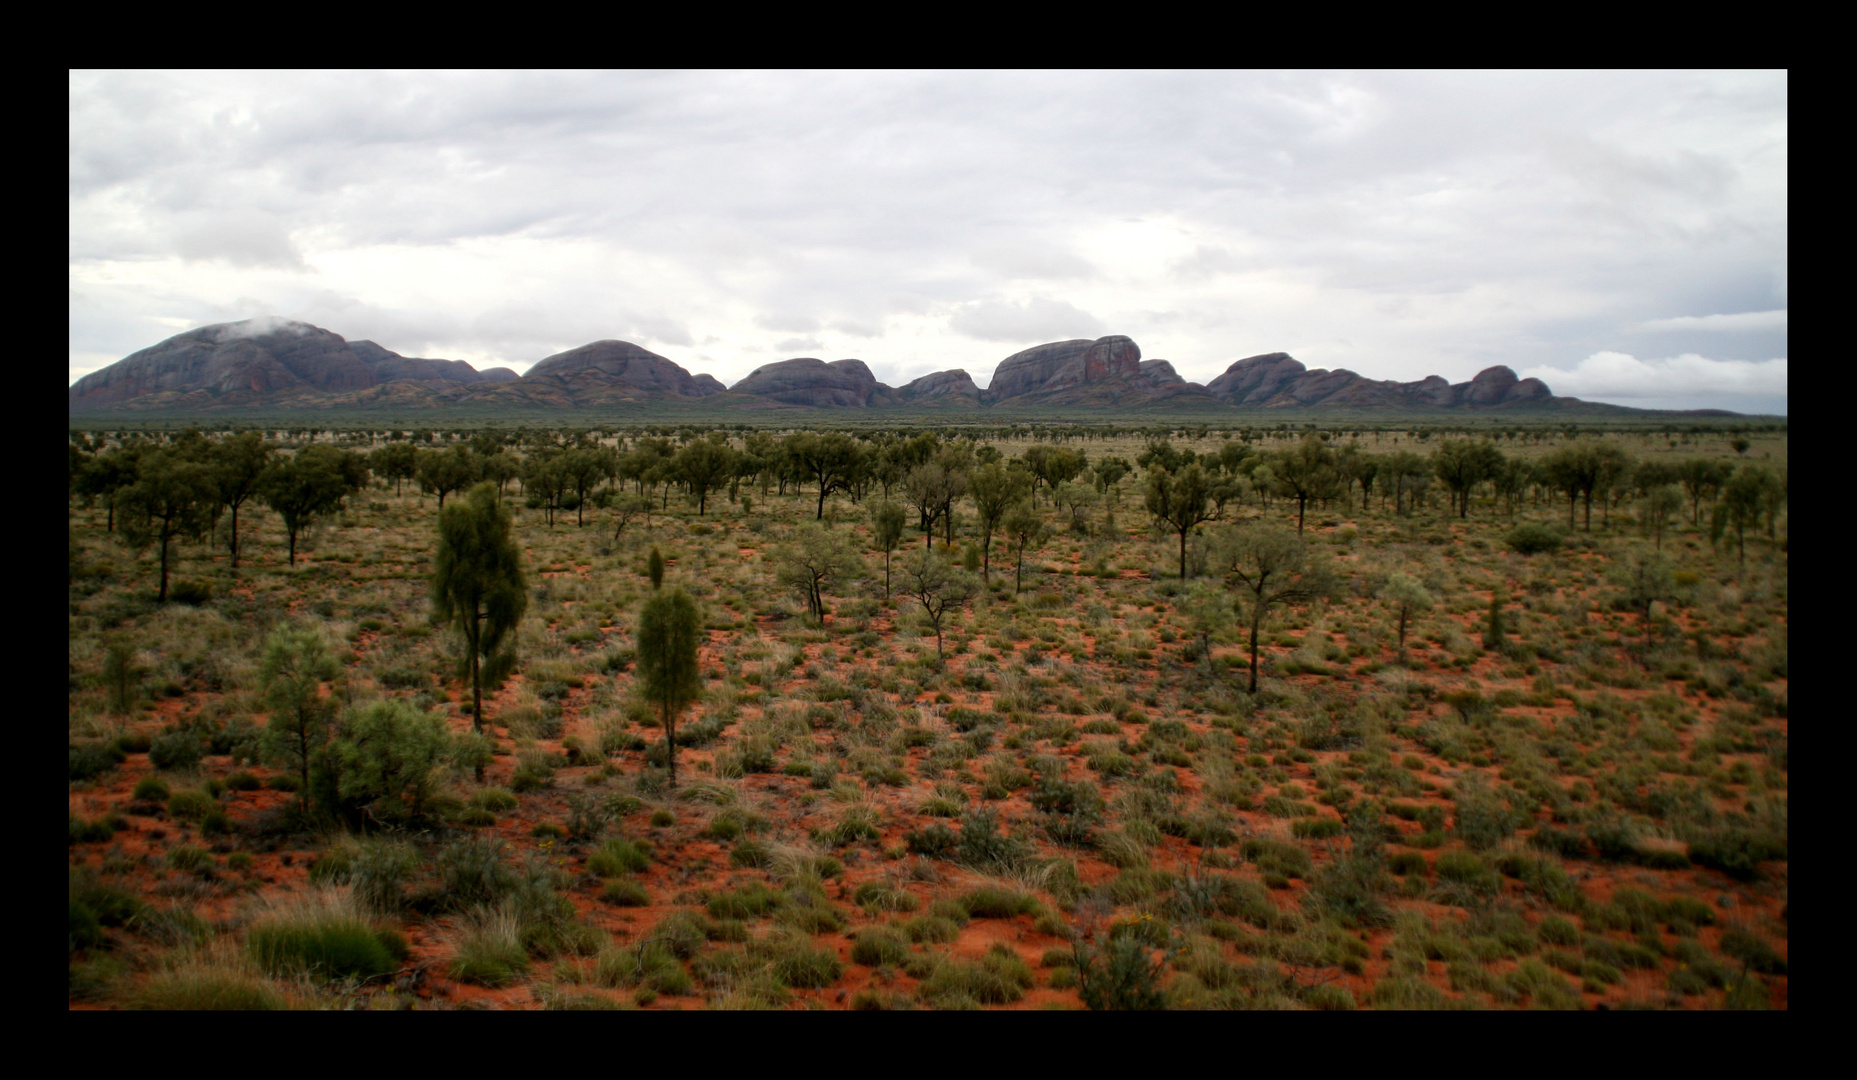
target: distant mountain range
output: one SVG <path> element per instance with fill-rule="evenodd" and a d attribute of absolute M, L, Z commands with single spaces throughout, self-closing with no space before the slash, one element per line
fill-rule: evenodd
<path fill-rule="evenodd" d="M 504 366 L 479 371 L 464 361 L 403 357 L 367 340 L 351 342 L 315 325 L 277 320 L 250 320 L 189 330 L 86 376 L 68 388 L 71 416 L 126 412 L 184 415 L 222 411 L 431 410 L 592 412 L 663 403 L 727 410 L 1023 410 L 1038 412 L 1333 408 L 1400 413 L 1467 410 L 1538 411 L 1566 409 L 1640 412 L 1557 397 L 1538 379 L 1521 379 L 1503 365 L 1486 369 L 1468 382 L 1452 384 L 1437 376 L 1406 383 L 1368 379 L 1349 370 L 1310 369 L 1283 352 L 1240 359 L 1207 385 L 1186 382 L 1167 360 L 1142 360 L 1139 345 L 1122 335 L 1048 343 L 1002 359 L 984 390 L 960 368 L 926 375 L 898 388 L 879 383 L 863 360 L 788 359 L 759 367 L 731 387 L 626 341 L 602 340 L 544 358 L 520 376 Z"/>

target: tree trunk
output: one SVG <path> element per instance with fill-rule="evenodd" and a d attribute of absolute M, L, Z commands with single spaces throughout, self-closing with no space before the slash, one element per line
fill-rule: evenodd
<path fill-rule="evenodd" d="M 161 532 L 160 543 L 160 580 L 158 594 L 158 603 L 164 602 L 168 584 L 168 566 L 170 535 L 165 529 Z"/>
<path fill-rule="evenodd" d="M 663 714 L 667 752 L 667 760 L 669 771 L 669 787 L 675 788 L 675 773 L 676 751 L 674 728 L 674 717 L 667 702 L 663 708 Z"/>
<path fill-rule="evenodd" d="M 1180 580 L 1184 583 L 1187 577 L 1186 573 L 1185 560 L 1187 536 L 1187 530 L 1183 528 L 1180 532 L 1179 554 Z"/>
<path fill-rule="evenodd" d="M 1257 597 L 1255 602 L 1249 640 L 1250 656 L 1249 681 L 1248 693 L 1255 694 L 1257 690 L 1258 656 L 1258 642 L 1262 608 L 1261 597 Z"/>
<path fill-rule="evenodd" d="M 473 699 L 472 718 L 474 732 L 481 735 L 483 731 L 480 662 L 477 640 L 477 635 L 473 634 L 467 645 L 470 650 L 470 663 Z M 475 767 L 475 780 L 482 784 L 484 777 L 484 767 L 480 760 Z M 473 616 L 474 624 L 482 616 Z"/>

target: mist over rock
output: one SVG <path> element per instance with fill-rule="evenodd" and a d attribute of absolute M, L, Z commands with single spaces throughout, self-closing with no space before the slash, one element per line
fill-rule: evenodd
<path fill-rule="evenodd" d="M 197 406 L 252 405 L 358 394 L 396 381 L 414 381 L 449 390 L 514 379 L 514 372 L 499 368 L 500 375 L 489 375 L 462 361 L 405 357 L 365 340 L 350 343 L 335 333 L 307 324 L 275 319 L 256 319 L 197 328 L 174 336 L 82 378 L 69 387 L 68 406 L 75 413 L 152 399 L 159 404 L 184 399 Z"/>

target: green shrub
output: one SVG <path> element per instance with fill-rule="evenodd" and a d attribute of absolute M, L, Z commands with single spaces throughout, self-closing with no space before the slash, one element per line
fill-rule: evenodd
<path fill-rule="evenodd" d="M 855 963 L 867 966 L 899 965 L 909 958 L 910 952 L 908 943 L 901 935 L 886 927 L 872 927 L 859 932 L 851 951 L 851 959 Z"/>
<path fill-rule="evenodd" d="M 902 912 L 913 912 L 919 905 L 919 901 L 913 894 L 902 888 L 881 882 L 867 882 L 855 891 L 854 900 L 860 907 L 869 912 L 883 911 Z"/>
<path fill-rule="evenodd" d="M 765 917 L 786 903 L 785 895 L 770 889 L 758 882 L 752 882 L 735 891 L 723 893 L 711 898 L 706 907 L 712 917 L 720 919 L 749 919 Z"/>
<path fill-rule="evenodd" d="M 1157 1010 L 1165 1007 L 1165 998 L 1158 987 L 1163 965 L 1152 960 L 1150 945 L 1134 936 L 1113 937 L 1104 947 L 1085 950 L 1077 970 L 1081 997 L 1085 1005 L 1092 1010 Z"/>
<path fill-rule="evenodd" d="M 1331 983 L 1325 983 L 1312 988 L 1304 994 L 1303 1001 L 1312 1009 L 1322 1011 L 1353 1011 L 1356 1007 L 1356 1002 L 1352 993 L 1345 987 Z"/>
<path fill-rule="evenodd" d="M 966 1001 L 987 1005 L 1002 1005 L 1018 1001 L 1034 982 L 1031 967 L 1003 946 L 995 944 L 977 961 L 945 958 L 920 986 L 918 992 L 925 1001 L 945 1007 L 958 1007 Z"/>
<path fill-rule="evenodd" d="M 168 784 L 157 776 L 145 776 L 136 784 L 131 796 L 136 802 L 165 803 L 170 796 L 171 792 Z"/>
<path fill-rule="evenodd" d="M 114 769 L 124 758 L 124 754 L 112 744 L 97 742 L 84 742 L 69 745 L 69 780 L 73 782 L 87 780 Z"/>
<path fill-rule="evenodd" d="M 390 973 L 395 967 L 394 957 L 372 928 L 357 918 L 306 908 L 294 913 L 257 924 L 247 934 L 247 947 L 256 962 L 273 976 L 302 973 L 322 978 L 371 978 Z"/>
<path fill-rule="evenodd" d="M 843 969 L 832 950 L 813 947 L 802 938 L 776 943 L 768 952 L 772 974 L 783 985 L 796 989 L 821 989 L 837 981 Z"/>
<path fill-rule="evenodd" d="M 220 812 L 220 805 L 217 799 L 201 790 L 185 790 L 174 793 L 169 799 L 167 806 L 168 813 L 177 820 L 192 821 L 200 821 L 211 815 Z"/>
<path fill-rule="evenodd" d="M 500 842 L 490 837 L 467 837 L 453 842 L 439 851 L 436 860 L 441 885 L 443 905 L 454 911 L 498 904 L 518 886 L 519 880 L 514 870 L 502 860 Z"/>
<path fill-rule="evenodd" d="M 1523 555 L 1532 555 L 1557 551 L 1563 543 L 1561 534 L 1551 527 L 1537 523 L 1526 523 L 1513 529 L 1505 535 L 1504 541 L 1511 550 Z"/>
<path fill-rule="evenodd" d="M 606 903 L 622 907 L 630 907 L 647 906 L 650 902 L 650 896 L 645 887 L 633 879 L 622 878 L 606 882 L 603 888 L 601 898 Z"/>
<path fill-rule="evenodd" d="M 1751 881 L 1760 877 L 1759 863 L 1770 860 L 1787 859 L 1787 842 L 1784 836 L 1740 829 L 1719 829 L 1691 840 L 1688 846 L 1688 856 L 1693 863 L 1718 871 L 1736 880 Z"/>
<path fill-rule="evenodd" d="M 123 1004 L 130 1009 L 166 1011 L 273 1011 L 288 1008 L 287 999 L 273 984 L 233 969 L 217 969 L 201 966 L 189 966 L 176 970 L 154 974 L 128 995 Z"/>
<path fill-rule="evenodd" d="M 194 872 L 214 865 L 212 856 L 203 849 L 186 845 L 180 845 L 168 850 L 164 861 L 169 868 L 184 872 Z"/>
<path fill-rule="evenodd" d="M 901 929 L 911 942 L 918 943 L 947 944 L 956 940 L 960 932 L 960 923 L 941 916 L 930 914 L 907 920 L 901 924 Z"/>
<path fill-rule="evenodd" d="M 604 877 L 613 877 L 621 874 L 642 872 L 650 867 L 649 845 L 642 841 L 631 841 L 615 837 L 607 840 L 587 861 L 588 872 Z"/>
<path fill-rule="evenodd" d="M 514 913 L 506 909 L 479 908 L 462 918 L 447 972 L 453 980 L 496 988 L 505 986 L 526 975 L 530 966 L 529 950 L 522 941 L 519 925 Z"/>
<path fill-rule="evenodd" d="M 150 761 L 156 768 L 164 770 L 183 770 L 196 767 L 204 755 L 206 746 L 197 733 L 188 728 L 157 736 L 152 740 L 149 752 Z"/>
<path fill-rule="evenodd" d="M 520 803 L 518 797 L 504 788 L 486 787 L 474 793 L 468 802 L 471 806 L 496 813 L 503 813 L 516 809 Z"/>
<path fill-rule="evenodd" d="M 1041 906 L 1035 897 L 1007 889 L 989 886 L 983 886 L 972 890 L 960 897 L 959 902 L 970 918 L 1010 918 L 1035 911 Z"/>

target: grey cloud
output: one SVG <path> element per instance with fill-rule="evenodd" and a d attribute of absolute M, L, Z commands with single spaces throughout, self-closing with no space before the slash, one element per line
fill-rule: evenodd
<path fill-rule="evenodd" d="M 1031 343 L 1079 337 L 1096 337 L 1104 333 L 1103 324 L 1093 316 L 1066 301 L 1036 298 L 1027 302 L 985 301 L 962 306 L 949 319 L 950 327 L 961 334 L 986 341 Z"/>
<path fill-rule="evenodd" d="M 302 268 L 303 261 L 277 217 L 258 211 L 232 211 L 196 218 L 195 222 L 184 227 L 178 238 L 177 247 L 179 254 L 186 260 L 223 259 L 239 268 L 272 267 L 291 269 Z"/>
<path fill-rule="evenodd" d="M 1713 331 L 1786 330 L 1788 321 L 1786 309 L 1697 316 L 1683 316 L 1650 320 L 1638 324 L 1637 329 L 1648 331 L 1692 330 Z"/>
<path fill-rule="evenodd" d="M 982 269 L 1011 279 L 1075 280 L 1097 277 L 1097 270 L 1088 261 L 1073 253 L 1033 245 L 1001 244 L 987 247 L 971 256 L 973 264 Z"/>
<path fill-rule="evenodd" d="M 851 336 L 868 339 L 881 337 L 884 333 L 882 325 L 862 323 L 849 320 L 843 320 L 833 324 L 832 329 L 837 332 Z"/>
<path fill-rule="evenodd" d="M 803 353 L 809 354 L 822 351 L 824 347 L 822 342 L 816 338 L 810 337 L 796 337 L 786 339 L 777 343 L 773 347 L 774 351 L 784 354 L 790 357 Z"/>
<path fill-rule="evenodd" d="M 1176 277 L 1188 280 L 1202 280 L 1223 274 L 1239 272 L 1245 268 L 1244 263 L 1229 251 L 1221 247 L 1198 245 L 1191 255 L 1175 260 L 1170 269 Z"/>
<path fill-rule="evenodd" d="M 814 317 L 792 314 L 764 314 L 756 317 L 755 323 L 763 329 L 805 334 L 815 332 L 819 327 L 819 321 Z"/>

